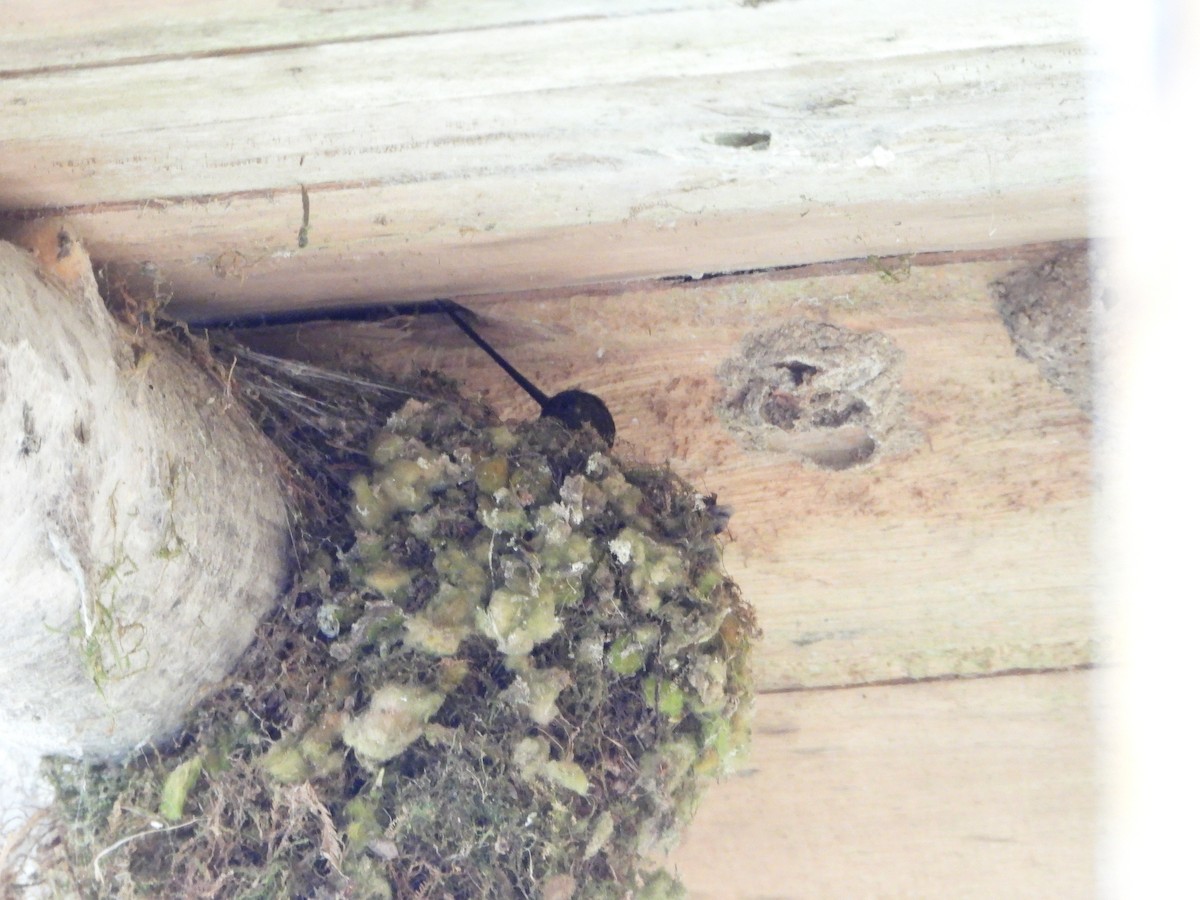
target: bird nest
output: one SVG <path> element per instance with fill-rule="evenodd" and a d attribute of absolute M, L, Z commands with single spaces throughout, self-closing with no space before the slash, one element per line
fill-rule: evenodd
<path fill-rule="evenodd" d="M 753 615 L 721 566 L 720 509 L 666 468 L 624 462 L 590 427 L 571 431 L 552 418 L 508 425 L 439 376 L 424 372 L 399 385 L 230 350 L 212 350 L 212 368 L 276 442 L 294 501 L 297 577 L 238 667 L 171 738 L 116 764 L 53 760 L 46 767 L 57 792 L 56 841 L 43 855 L 41 876 L 56 894 L 127 897 L 674 897 L 682 888 L 651 861 L 676 840 L 705 782 L 728 771 L 747 746 L 751 701 L 748 655 L 757 631 Z"/>

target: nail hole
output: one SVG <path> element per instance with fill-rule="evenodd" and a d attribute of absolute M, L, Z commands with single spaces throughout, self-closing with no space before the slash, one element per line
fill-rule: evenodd
<path fill-rule="evenodd" d="M 717 145 L 741 149 L 764 150 L 769 146 L 771 139 L 771 132 L 723 132 L 715 135 L 711 138 L 711 142 Z"/>

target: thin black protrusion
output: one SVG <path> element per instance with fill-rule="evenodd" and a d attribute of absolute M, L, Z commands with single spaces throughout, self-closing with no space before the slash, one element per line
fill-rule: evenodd
<path fill-rule="evenodd" d="M 540 405 L 542 417 L 556 418 L 572 429 L 577 429 L 586 424 L 591 425 L 610 447 L 615 443 L 616 430 L 615 423 L 608 408 L 600 398 L 593 394 L 581 390 L 571 389 L 549 397 L 518 371 L 466 322 L 455 307 L 446 301 L 438 301 L 446 315 L 483 350 L 524 390 Z"/>
<path fill-rule="evenodd" d="M 535 400 L 544 411 L 551 399 L 517 370 L 468 324 L 447 301 L 438 301 L 444 313 L 483 350 L 520 386 Z"/>
<path fill-rule="evenodd" d="M 405 316 L 442 313 L 446 304 L 457 308 L 462 312 L 469 312 L 464 308 L 445 300 L 433 300 L 383 304 L 350 304 L 310 309 L 291 310 L 187 320 L 186 323 L 190 329 L 237 330 L 319 322 L 364 322 L 385 320 Z"/>

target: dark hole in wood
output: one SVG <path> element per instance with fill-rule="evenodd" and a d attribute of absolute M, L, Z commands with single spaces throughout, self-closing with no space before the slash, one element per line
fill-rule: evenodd
<path fill-rule="evenodd" d="M 778 362 L 775 367 L 781 369 L 787 370 L 790 374 L 794 385 L 799 386 L 808 383 L 812 378 L 821 373 L 821 369 L 815 366 L 805 363 L 797 361 Z"/>
<path fill-rule="evenodd" d="M 771 138 L 770 132 L 725 132 L 715 135 L 712 139 L 713 143 L 722 146 L 737 148 L 749 148 L 757 150 L 765 149 L 769 146 Z"/>

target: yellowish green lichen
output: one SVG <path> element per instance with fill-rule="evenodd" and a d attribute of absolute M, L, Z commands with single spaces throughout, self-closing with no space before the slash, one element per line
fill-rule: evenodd
<path fill-rule="evenodd" d="M 342 729 L 342 739 L 364 761 L 382 763 L 396 757 L 420 736 L 426 724 L 445 700 L 445 695 L 416 684 L 388 683 L 373 692 L 368 709 L 351 720 Z"/>
<path fill-rule="evenodd" d="M 349 485 L 352 495 L 351 514 L 357 526 L 369 530 L 375 530 L 382 526 L 387 516 L 387 510 L 383 501 L 377 493 L 367 475 L 360 473 L 352 478 Z"/>
<path fill-rule="evenodd" d="M 620 565 L 626 569 L 635 600 L 644 611 L 651 612 L 657 610 L 666 596 L 672 591 L 682 586 L 686 577 L 686 569 L 681 554 L 674 548 L 659 543 L 637 529 L 626 527 L 609 544 L 609 549 Z"/>
<path fill-rule="evenodd" d="M 259 759 L 259 765 L 274 781 L 285 784 L 307 781 L 314 773 L 312 766 L 296 745 L 281 741 L 275 744 Z"/>
<path fill-rule="evenodd" d="M 411 588 L 412 582 L 412 571 L 390 562 L 383 562 L 366 572 L 363 578 L 364 583 L 388 599 L 397 600 L 403 600 Z"/>
<path fill-rule="evenodd" d="M 530 737 L 519 740 L 513 750 L 513 764 L 525 779 L 544 779 L 580 795 L 586 795 L 589 788 L 587 775 L 579 765 L 572 760 L 551 760 L 549 743 L 543 737 Z"/>
<path fill-rule="evenodd" d="M 547 726 L 560 714 L 555 702 L 560 694 L 571 682 L 570 672 L 562 668 L 532 669 L 526 656 L 511 685 L 499 696 L 527 714 L 535 724 Z"/>
<path fill-rule="evenodd" d="M 508 486 L 509 464 L 506 456 L 494 456 L 480 462 L 475 468 L 475 482 L 478 490 L 487 495 L 492 495 Z"/>
<path fill-rule="evenodd" d="M 671 722 L 681 721 L 684 711 L 685 696 L 683 691 L 674 681 L 666 679 L 659 675 L 648 675 L 642 681 L 643 697 L 647 705 Z"/>
<path fill-rule="evenodd" d="M 561 627 L 561 622 L 555 614 L 555 605 L 553 597 L 547 594 L 524 594 L 505 588 L 498 588 L 492 592 L 486 610 L 479 610 L 476 619 L 478 628 L 481 633 L 495 642 L 497 648 L 506 655 L 520 656 L 528 654 L 538 645 L 553 637 Z"/>
<path fill-rule="evenodd" d="M 612 642 L 607 653 L 608 665 L 617 676 L 625 676 L 635 674 L 643 669 L 660 635 L 660 628 L 651 622 L 637 626 L 630 632 L 618 635 Z"/>
<path fill-rule="evenodd" d="M 203 769 L 203 758 L 197 755 L 176 766 L 167 777 L 163 785 L 159 809 L 159 813 L 167 822 L 176 822 L 182 818 L 184 806 L 191 791 L 195 786 Z"/>

